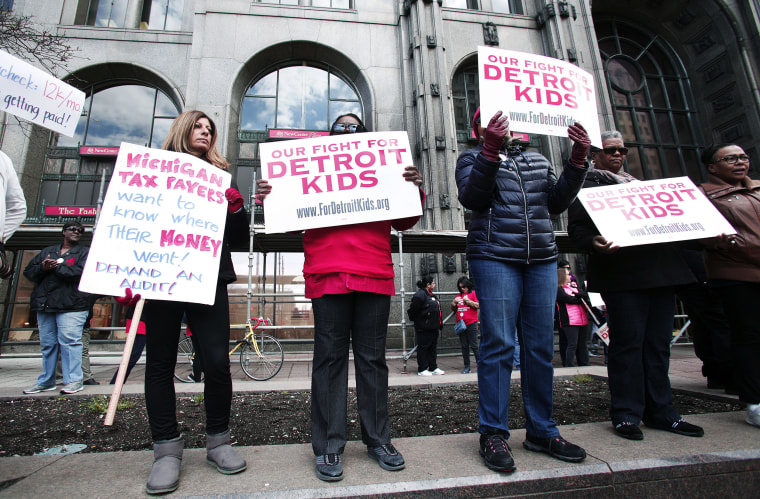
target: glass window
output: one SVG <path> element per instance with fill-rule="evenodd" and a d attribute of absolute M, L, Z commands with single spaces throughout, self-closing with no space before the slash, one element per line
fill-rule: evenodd
<path fill-rule="evenodd" d="M 605 73 L 612 101 L 616 128 L 621 132 L 630 151 L 626 159 L 628 172 L 641 179 L 654 179 L 673 176 L 689 175 L 697 183 L 701 183 L 704 179 L 699 170 L 689 163 L 695 156 L 694 152 L 704 144 L 699 132 L 698 116 L 695 111 L 689 81 L 675 52 L 666 41 L 643 28 L 619 19 L 594 19 L 601 54 L 605 64 Z"/>
<path fill-rule="evenodd" d="M 13 0 L 0 0 L 0 12 L 11 12 L 13 9 Z"/>
<path fill-rule="evenodd" d="M 455 124 L 457 132 L 457 142 L 467 142 L 471 136 L 472 128 L 472 119 L 479 104 L 478 72 L 477 67 L 467 67 L 457 72 L 452 81 L 452 93 L 454 104 L 454 108 Z"/>
<path fill-rule="evenodd" d="M 523 14 L 522 5 L 520 0 L 491 0 L 491 11 L 498 13 L 506 13 Z"/>
<path fill-rule="evenodd" d="M 244 97 L 241 115 L 240 130 L 265 130 L 269 128 L 286 128 L 312 130 L 327 130 L 336 116 L 350 112 L 362 116 L 360 99 L 354 89 L 330 68 L 313 67 L 303 63 L 298 66 L 283 66 L 262 77 L 251 86 Z"/>
<path fill-rule="evenodd" d="M 145 0 L 143 9 L 142 22 L 148 25 L 142 24 L 149 29 L 158 30 L 179 31 L 181 27 L 182 17 L 182 13 L 184 6 L 184 0 Z"/>
<path fill-rule="evenodd" d="M 88 14 L 87 25 L 102 27 L 112 27 L 121 28 L 125 27 L 126 15 L 128 0 L 92 0 L 90 6 Z"/>
<path fill-rule="evenodd" d="M 443 5 L 445 7 L 457 8 L 464 9 L 471 9 L 478 10 L 478 0 L 444 0 Z"/>

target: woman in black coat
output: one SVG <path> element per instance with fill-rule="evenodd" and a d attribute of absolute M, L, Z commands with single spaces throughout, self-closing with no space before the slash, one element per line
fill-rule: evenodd
<path fill-rule="evenodd" d="M 441 309 L 440 302 L 433 293 L 436 284 L 431 276 L 426 276 L 417 282 L 418 290 L 413 297 L 408 312 L 410 319 L 414 320 L 417 346 L 418 376 L 444 375 L 444 371 L 437 367 L 437 347 L 438 337 L 442 324 Z"/>

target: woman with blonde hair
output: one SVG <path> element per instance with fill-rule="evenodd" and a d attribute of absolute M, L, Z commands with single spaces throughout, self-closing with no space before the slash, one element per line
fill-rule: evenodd
<path fill-rule="evenodd" d="M 178 426 L 176 414 L 176 402 L 173 375 L 183 314 L 193 332 L 197 347 L 202 355 L 205 376 L 204 401 L 207 418 L 207 462 L 223 474 L 234 474 L 246 469 L 246 463 L 230 445 L 229 425 L 232 388 L 228 351 L 230 335 L 230 324 L 227 285 L 237 279 L 232 262 L 229 239 L 247 239 L 247 218 L 242 197 L 233 182 L 233 186 L 225 191 L 228 207 L 214 304 L 210 305 L 185 302 L 150 300 L 145 303 L 142 317 L 146 328 L 147 358 L 145 380 L 145 395 L 150 427 L 154 445 L 154 464 L 145 490 L 151 494 L 162 494 L 177 490 L 184 442 Z M 172 124 L 162 149 L 191 154 L 223 170 L 228 170 L 228 164 L 216 148 L 218 133 L 213 121 L 202 111 L 186 111 L 178 116 Z"/>

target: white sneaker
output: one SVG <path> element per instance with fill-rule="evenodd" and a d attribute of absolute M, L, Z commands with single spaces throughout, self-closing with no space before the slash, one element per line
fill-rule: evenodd
<path fill-rule="evenodd" d="M 427 370 L 423 370 L 425 371 L 420 371 L 417 373 L 419 377 L 420 376 L 432 376 L 433 373 Z"/>
<path fill-rule="evenodd" d="M 746 422 L 751 425 L 758 427 L 760 427 L 760 404 L 752 404 L 748 406 Z"/>
<path fill-rule="evenodd" d="M 436 368 L 436 369 L 432 371 L 432 374 L 437 375 L 441 375 L 445 374 L 445 371 L 441 370 L 440 368 Z"/>

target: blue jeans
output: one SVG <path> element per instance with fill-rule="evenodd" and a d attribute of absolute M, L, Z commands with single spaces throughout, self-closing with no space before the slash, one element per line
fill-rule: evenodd
<path fill-rule="evenodd" d="M 557 275 L 555 262 L 525 265 L 486 260 L 469 260 L 480 304 L 481 338 L 478 368 L 480 433 L 502 433 L 509 437 L 508 422 L 510 382 L 515 346 L 515 331 L 519 314 L 520 326 L 518 332 L 521 349 L 521 388 L 526 417 L 526 433 L 534 437 L 543 438 L 558 436 L 557 424 L 552 418 L 553 357 L 554 353 L 553 310 L 556 297 Z"/>
<path fill-rule="evenodd" d="M 39 386 L 54 386 L 55 382 L 57 358 L 60 349 L 63 379 L 64 384 L 83 381 L 82 362 L 82 337 L 83 327 L 89 311 L 82 311 L 57 313 L 37 312 L 37 317 L 43 365 L 43 371 L 36 381 Z"/>

